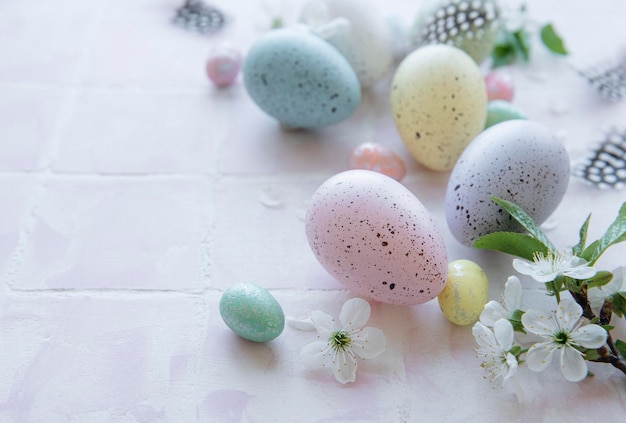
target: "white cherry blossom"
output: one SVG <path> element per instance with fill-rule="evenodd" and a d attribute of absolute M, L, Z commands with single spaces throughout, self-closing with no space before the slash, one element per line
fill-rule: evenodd
<path fill-rule="evenodd" d="M 544 283 L 554 281 L 557 276 L 561 275 L 581 280 L 592 278 L 596 273 L 596 269 L 588 265 L 587 261 L 574 255 L 569 250 L 561 254 L 557 254 L 550 252 L 546 254 L 535 252 L 533 263 L 526 260 L 518 259 L 513 259 L 513 266 L 519 273 L 530 276 L 538 282 Z"/>
<path fill-rule="evenodd" d="M 339 317 L 341 326 L 336 327 L 334 319 L 327 314 L 320 311 L 314 311 L 310 316 L 311 322 L 317 331 L 319 340 L 305 346 L 300 353 L 306 367 L 313 369 L 322 367 L 331 367 L 337 381 L 343 383 L 354 382 L 356 378 L 357 364 L 357 358 L 366 359 L 373 358 L 381 354 L 386 348 L 386 337 L 381 329 L 370 327 L 363 327 L 369 319 L 371 310 L 368 302 L 360 298 L 354 298 L 349 300 L 344 304 Z"/>
<path fill-rule="evenodd" d="M 490 379 L 494 386 L 498 387 L 502 387 L 505 381 L 513 376 L 517 372 L 518 364 L 516 357 L 510 351 L 513 345 L 514 337 L 514 331 L 510 322 L 505 319 L 499 319 L 494 324 L 493 331 L 481 322 L 477 322 L 472 328 L 472 332 L 479 346 L 476 350 L 477 355 L 483 358 L 483 362 L 481 365 L 490 375 Z"/>
<path fill-rule="evenodd" d="M 522 301 L 522 287 L 519 279 L 515 276 L 510 276 L 506 283 L 503 297 L 501 302 L 490 300 L 485 306 L 480 316 L 480 322 L 489 327 L 493 327 L 496 321 L 503 319 L 509 320 L 515 311 L 521 309 Z"/>
<path fill-rule="evenodd" d="M 542 371 L 550 365 L 555 352 L 558 353 L 562 373 L 567 380 L 576 382 L 585 378 L 588 372 L 587 364 L 579 347 L 592 349 L 599 348 L 605 343 L 608 335 L 605 329 L 598 325 L 592 324 L 583 326 L 580 319 L 582 315 L 582 307 L 570 298 L 563 298 L 560 302 L 556 311 L 548 313 L 533 309 L 526 311 L 522 318 L 523 326 L 527 331 L 545 338 L 546 341 L 535 344 L 528 351 L 526 355 L 526 362 L 530 370 L 537 371 Z"/>

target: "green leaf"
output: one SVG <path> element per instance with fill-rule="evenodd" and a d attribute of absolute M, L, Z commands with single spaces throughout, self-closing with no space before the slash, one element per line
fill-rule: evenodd
<path fill-rule="evenodd" d="M 601 325 L 601 327 L 605 329 L 608 332 L 613 331 L 611 330 L 615 329 L 615 326 L 609 325 Z"/>
<path fill-rule="evenodd" d="M 611 296 L 612 306 L 612 310 L 618 317 L 623 318 L 626 313 L 626 292 L 619 292 Z"/>
<path fill-rule="evenodd" d="M 599 359 L 600 358 L 600 354 L 597 351 L 597 350 L 592 349 L 588 349 L 584 351 L 585 359 L 588 361 L 594 361 Z"/>
<path fill-rule="evenodd" d="M 515 310 L 513 314 L 510 318 L 509 320 L 513 327 L 516 332 L 524 333 L 525 334 L 526 332 L 522 323 L 521 319 L 524 313 L 524 311 L 520 310 Z"/>
<path fill-rule="evenodd" d="M 604 234 L 599 240 L 595 241 L 587 247 L 585 249 L 582 253 L 581 257 L 587 260 L 592 265 L 596 262 L 605 251 L 611 246 L 618 243 L 626 241 L 626 201 L 621 207 L 617 217 Z"/>
<path fill-rule="evenodd" d="M 527 31 L 523 27 L 513 33 L 513 37 L 515 41 L 515 45 L 522 58 L 527 62 L 530 60 L 530 37 Z"/>
<path fill-rule="evenodd" d="M 626 359 L 626 342 L 622 341 L 618 339 L 617 341 L 616 339 L 615 345 L 618 350 L 624 359 Z"/>
<path fill-rule="evenodd" d="M 508 65 L 514 63 L 517 58 L 517 51 L 515 38 L 510 32 L 502 31 L 498 36 L 491 55 L 492 59 L 492 66 L 494 68 Z"/>
<path fill-rule="evenodd" d="M 541 39 L 544 45 L 551 51 L 557 54 L 563 55 L 567 55 L 568 52 L 561 37 L 557 33 L 554 28 L 552 24 L 545 24 L 541 29 L 540 33 Z"/>
<path fill-rule="evenodd" d="M 572 251 L 574 255 L 579 256 L 584 249 L 586 244 L 588 229 L 591 217 L 590 213 L 586 220 L 581 227 L 579 233 L 579 243 L 573 247 Z"/>
<path fill-rule="evenodd" d="M 532 237 L 533 237 L 545 246 L 550 251 L 556 254 L 557 253 L 556 249 L 552 243 L 530 216 L 520 207 L 513 202 L 491 196 L 492 200 L 503 208 L 528 231 Z"/>
<path fill-rule="evenodd" d="M 533 253 L 540 252 L 547 253 L 548 249 L 545 245 L 532 236 L 525 234 L 510 232 L 496 232 L 484 236 L 478 239 L 474 242 L 474 247 L 479 249 L 494 250 L 509 254 L 531 261 L 533 261 Z"/>
<path fill-rule="evenodd" d="M 600 287 L 605 285 L 609 283 L 613 278 L 613 274 L 608 271 L 598 271 L 594 277 L 586 281 L 586 285 L 590 288 L 595 287 Z"/>

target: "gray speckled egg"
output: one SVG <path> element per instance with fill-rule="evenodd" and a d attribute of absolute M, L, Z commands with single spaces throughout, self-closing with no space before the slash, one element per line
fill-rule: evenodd
<path fill-rule="evenodd" d="M 444 241 L 430 214 L 419 200 L 405 187 L 394 179 L 377 172 L 366 170 L 350 170 L 335 175 L 322 184 L 313 197 L 306 215 L 306 232 L 309 243 L 316 257 L 325 269 L 341 283 L 359 295 L 386 303 L 404 305 L 420 304 L 435 298 L 444 288 L 447 276 L 447 254 Z"/>
<path fill-rule="evenodd" d="M 561 202 L 568 185 L 570 174 L 570 163 L 566 149 L 550 130 L 538 123 L 526 120 L 510 120 L 495 125 L 484 131 L 470 143 L 459 159 L 451 174 L 447 188 L 445 201 L 446 217 L 450 231 L 458 241 L 470 247 L 476 239 L 487 234 L 499 231 L 521 232 L 522 228 L 506 211 L 492 201 L 490 195 L 517 203 L 539 224 L 545 221 Z"/>
<path fill-rule="evenodd" d="M 248 94 L 261 109 L 287 127 L 298 128 L 319 128 L 339 122 L 349 117 L 356 109 L 360 101 L 361 94 L 359 81 L 354 71 L 344 56 L 328 43 L 304 29 L 292 28 L 271 30 L 254 43 L 247 54 L 243 69 L 244 82 Z"/>
<path fill-rule="evenodd" d="M 467 52 L 477 63 L 481 63 L 491 52 L 495 43 L 499 27 L 499 8 L 496 0 L 426 0 L 421 5 L 412 29 L 412 41 L 416 47 L 427 44 L 446 44 L 455 46 Z"/>
<path fill-rule="evenodd" d="M 280 305 L 272 295 L 264 288 L 252 283 L 240 283 L 232 286 L 223 293 L 219 306 L 221 316 L 228 327 L 241 337 L 256 342 L 267 342 L 279 336 L 284 328 L 284 314 Z"/>
<path fill-rule="evenodd" d="M 398 67 L 393 79 L 390 98 L 394 121 L 404 143 L 418 162 L 433 170 L 444 171 L 452 169 L 464 149 L 484 128 L 486 117 L 487 95 L 484 79 L 476 63 L 464 52 L 458 48 L 445 45 L 432 45 L 419 48 L 407 56 Z"/>

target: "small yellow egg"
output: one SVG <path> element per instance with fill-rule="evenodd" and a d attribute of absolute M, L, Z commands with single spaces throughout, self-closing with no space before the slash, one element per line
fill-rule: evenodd
<path fill-rule="evenodd" d="M 446 284 L 443 290 L 438 297 L 440 307 L 447 319 L 452 323 L 463 326 L 473 324 L 478 320 L 483 309 L 488 300 L 489 286 L 487 276 L 480 266 L 473 262 L 468 260 L 457 260 L 448 264 L 448 274 Z"/>

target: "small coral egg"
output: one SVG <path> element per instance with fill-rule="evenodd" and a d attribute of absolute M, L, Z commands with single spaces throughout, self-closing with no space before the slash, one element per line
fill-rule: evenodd
<path fill-rule="evenodd" d="M 242 61 L 242 56 L 240 52 L 232 46 L 225 43 L 221 43 L 216 46 L 209 57 L 206 67 L 206 71 L 209 78 L 216 86 L 221 87 L 232 85 L 237 77 L 241 67 Z"/>
<path fill-rule="evenodd" d="M 488 101 L 499 100 L 512 101 L 514 93 L 513 77 L 507 72 L 499 70 L 494 70 L 485 77 L 485 81 L 487 90 Z"/>
<path fill-rule="evenodd" d="M 406 166 L 404 161 L 400 156 L 387 146 L 378 143 L 368 142 L 357 146 L 351 153 L 349 159 L 349 169 L 359 169 L 370 170 L 378 172 L 388 176 L 398 181 L 402 180 L 406 174 Z"/>
<path fill-rule="evenodd" d="M 478 320 L 483 309 L 488 300 L 489 286 L 487 277 L 482 268 L 472 261 L 466 260 L 457 260 L 450 263 L 448 267 L 448 274 L 446 284 L 443 290 L 438 296 L 438 301 L 441 309 L 448 320 L 454 324 L 463 326 L 473 324 Z"/>

